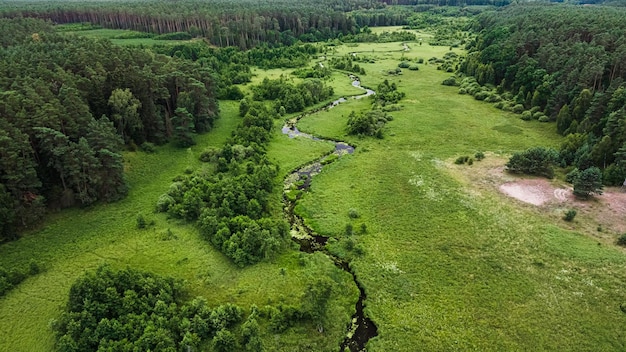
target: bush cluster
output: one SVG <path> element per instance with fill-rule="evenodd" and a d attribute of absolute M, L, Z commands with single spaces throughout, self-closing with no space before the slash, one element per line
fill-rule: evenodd
<path fill-rule="evenodd" d="M 551 148 L 539 147 L 535 147 L 525 150 L 527 151 L 514 153 L 507 163 L 506 166 L 509 171 L 515 173 L 521 173 L 549 177 L 547 178 L 552 178 L 554 174 L 553 166 L 559 161 L 559 155 L 557 151 Z"/>
<path fill-rule="evenodd" d="M 278 171 L 277 166 L 269 161 L 265 154 L 265 147 L 270 139 L 270 132 L 273 125 L 273 115 L 262 103 L 252 102 L 240 125 L 222 149 L 206 151 L 201 157 L 205 160 L 214 161 L 217 165 L 217 173 L 210 175 L 202 172 L 178 177 L 167 192 L 160 196 L 156 205 L 158 211 L 165 212 L 174 217 L 197 223 L 203 236 L 239 266 L 255 263 L 270 256 L 282 248 L 288 233 L 288 226 L 284 220 L 273 219 L 268 212 L 270 194 L 273 190 L 275 177 Z"/>
<path fill-rule="evenodd" d="M 347 124 L 348 124 L 347 129 L 348 134 L 355 135 L 370 136 L 374 136 L 378 138 L 383 138 L 383 129 L 387 121 L 392 121 L 392 117 L 382 110 L 380 108 L 375 110 L 371 110 L 364 113 L 357 113 L 353 111 L 350 113 Z"/>
<path fill-rule="evenodd" d="M 65 312 L 52 325 L 57 337 L 57 349 L 61 351 L 91 351 L 110 350 L 167 351 L 198 350 L 205 341 L 211 341 L 215 350 L 233 350 L 253 344 L 260 348 L 260 340 L 253 314 L 243 325 L 243 309 L 230 303 L 213 308 L 209 307 L 203 298 L 185 300 L 186 292 L 181 281 L 131 269 L 115 270 L 105 264 L 96 270 L 78 279 L 71 287 Z M 241 331 L 241 337 L 235 335 L 234 331 Z"/>
<path fill-rule="evenodd" d="M 7 270 L 0 266 L 0 297 L 12 289 L 23 281 L 28 277 L 38 274 L 41 270 L 40 265 L 34 261 L 30 261 L 28 268 L 21 268 L 23 269 L 14 268 Z"/>

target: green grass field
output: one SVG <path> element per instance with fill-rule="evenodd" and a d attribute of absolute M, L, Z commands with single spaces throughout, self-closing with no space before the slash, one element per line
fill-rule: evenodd
<path fill-rule="evenodd" d="M 623 283 L 626 278 L 626 257 L 616 247 L 601 245 L 590 236 L 562 229 L 545 215 L 494 192 L 480 192 L 470 184 L 463 184 L 450 174 L 455 157 L 481 151 L 503 155 L 537 145 L 558 146 L 559 140 L 554 125 L 522 121 L 515 115 L 503 112 L 440 84 L 448 75 L 429 65 L 421 65 L 418 72 L 406 70 L 399 76 L 387 76 L 385 72 L 396 67 L 400 59 L 442 57 L 448 48 L 410 45 L 411 51 L 404 53 L 379 53 L 381 47 L 395 48 L 392 43 L 381 45 L 369 44 L 340 48 L 337 54 L 360 50 L 377 59 L 375 64 L 362 64 L 368 74 L 361 77 L 363 84 L 372 87 L 385 78 L 394 82 L 408 95 L 400 103 L 404 109 L 391 113 L 395 119 L 388 123 L 384 140 L 345 136 L 346 119 L 350 111 L 370 108 L 368 101 L 352 101 L 327 112 L 305 118 L 299 124 L 300 130 L 349 141 L 358 146 L 355 154 L 329 166 L 313 181 L 311 193 L 305 196 L 298 209 L 320 233 L 340 237 L 347 223 L 367 224 L 368 234 L 354 236 L 367 252 L 352 263 L 368 294 L 367 311 L 378 326 L 379 335 L 367 346 L 370 351 L 441 351 L 468 350 L 491 351 L 600 351 L 624 351 L 626 340 L 622 328 L 625 317 L 619 306 L 626 302 Z M 352 221 L 347 214 L 350 208 L 356 209 L 362 217 Z M 465 166 L 470 174 L 473 166 Z"/>
<path fill-rule="evenodd" d="M 335 56 L 355 52 L 375 58 L 375 63 L 359 63 L 366 71 L 361 83 L 372 88 L 387 78 L 407 94 L 401 111 L 392 112 L 394 120 L 387 123 L 384 140 L 347 136 L 344 131 L 349 113 L 371 108 L 369 99 L 352 100 L 328 111 L 303 118 L 297 127 L 317 135 L 346 140 L 357 146 L 355 153 L 327 166 L 313 181 L 311 192 L 304 197 L 297 209 L 318 232 L 340 238 L 347 224 L 366 224 L 368 233 L 351 236 L 365 251 L 351 263 L 368 296 L 366 311 L 378 326 L 379 336 L 370 341 L 367 351 L 623 351 L 626 347 L 623 329 L 625 316 L 619 305 L 625 304 L 626 256 L 613 246 L 599 245 L 591 236 L 562 229 L 540 211 L 459 180 L 453 172 L 471 172 L 480 162 L 459 169 L 452 163 L 456 157 L 482 151 L 489 155 L 503 155 L 535 145 L 556 146 L 559 142 L 552 123 L 526 122 L 440 84 L 448 75 L 429 65 L 420 65 L 420 71 L 403 70 L 402 76 L 386 76 L 403 59 L 442 57 L 448 48 L 409 43 L 410 51 L 401 52 L 401 42 L 338 47 Z M 305 286 L 321 274 L 336 280 L 324 334 L 307 324 L 276 335 L 263 328 L 263 343 L 267 351 L 337 351 L 359 294 L 348 274 L 336 268 L 325 256 L 301 254 L 290 243 L 280 257 L 240 270 L 202 239 L 194 228 L 152 212 L 157 199 L 183 170 L 207 167 L 197 160 L 203 148 L 222 145 L 239 121 L 237 102 L 221 102 L 221 118 L 212 132 L 197 137 L 198 144 L 189 150 L 163 146 L 155 153 L 129 152 L 124 155 L 130 188 L 130 195 L 120 202 L 53 213 L 44 225 L 25 234 L 20 240 L 0 246 L 0 266 L 26 265 L 32 258 L 43 263 L 45 271 L 24 281 L 0 300 L 0 351 L 47 351 L 53 349 L 54 337 L 48 323 L 60 314 L 72 282 L 83 273 L 107 262 L 116 267 L 130 267 L 185 279 L 193 295 L 202 295 L 213 305 L 230 302 L 244 307 L 298 302 Z M 333 149 L 331 143 L 282 136 L 278 119 L 273 141 L 268 148 L 268 157 L 281 166 L 277 183 L 293 169 Z M 329 80 L 337 97 L 359 94 L 344 74 L 337 73 Z M 138 213 L 156 225 L 140 231 L 135 227 Z M 281 70 L 257 70 L 255 80 L 281 75 Z M 275 212 L 280 212 L 281 187 L 277 187 Z M 352 220 L 347 212 L 355 208 L 361 216 Z"/>
<path fill-rule="evenodd" d="M 118 45 L 141 46 L 165 45 L 170 44 L 178 44 L 193 41 L 191 40 L 157 40 L 150 38 L 119 38 L 123 36 L 140 35 L 145 33 L 130 30 L 114 29 L 106 29 L 103 28 L 99 29 L 95 29 L 70 31 L 64 31 L 64 33 L 96 39 L 110 39 L 112 43 Z M 58 26 L 62 28 L 64 26 Z"/>

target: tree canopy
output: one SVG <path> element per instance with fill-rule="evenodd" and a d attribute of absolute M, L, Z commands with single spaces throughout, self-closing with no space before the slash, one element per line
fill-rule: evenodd
<path fill-rule="evenodd" d="M 0 49 L 0 181 L 3 201 L 0 210 L 8 216 L 2 219 L 0 240 L 14 238 L 16 227 L 30 226 L 39 219 L 47 207 L 62 207 L 91 204 L 97 201 L 115 201 L 125 196 L 127 189 L 124 178 L 121 151 L 124 144 L 164 143 L 179 130 L 174 118 L 178 109 L 185 109 L 190 122 L 185 126 L 187 132 L 203 132 L 209 130 L 218 114 L 213 72 L 199 64 L 155 54 L 140 49 L 115 46 L 110 42 L 56 34 L 48 22 L 26 18 L 0 19 L 0 35 L 2 42 Z"/>
<path fill-rule="evenodd" d="M 574 135 L 580 136 L 575 149 L 570 142 L 561 149 L 563 161 L 580 169 L 596 166 L 602 169 L 606 184 L 619 184 L 626 176 L 626 167 L 621 150 L 626 150 L 626 109 L 626 21 L 626 9 L 614 7 L 582 7 L 549 5 L 525 5 L 508 7 L 496 12 L 486 12 L 477 17 L 474 28 L 478 33 L 477 39 L 468 45 L 469 53 L 459 69 L 465 74 L 474 76 L 479 84 L 498 86 L 498 92 L 507 92 L 516 105 L 512 110 L 516 112 L 531 111 L 521 118 L 533 116 L 543 121 L 556 121 L 557 131 L 565 136 Z"/>

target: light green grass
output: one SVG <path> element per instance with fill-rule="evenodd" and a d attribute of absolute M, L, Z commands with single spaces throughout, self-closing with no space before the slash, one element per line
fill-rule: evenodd
<path fill-rule="evenodd" d="M 174 45 L 194 41 L 192 40 L 183 40 L 179 41 L 171 40 L 155 40 L 151 38 L 141 38 L 119 39 L 115 38 L 121 35 L 136 34 L 140 32 L 130 30 L 114 29 L 92 29 L 90 30 L 68 31 L 62 33 L 66 33 L 78 36 L 97 39 L 108 39 L 117 45 L 140 46 L 166 45 L 170 44 Z"/>
<path fill-rule="evenodd" d="M 355 154 L 332 164 L 314 179 L 311 190 L 297 209 L 319 233 L 341 237 L 346 223 L 367 224 L 368 234 L 354 236 L 367 253 L 352 263 L 368 294 L 367 311 L 378 326 L 379 335 L 367 345 L 370 351 L 437 351 L 460 350 L 498 351 L 561 351 L 624 351 L 626 339 L 622 332 L 624 316 L 619 305 L 626 302 L 623 283 L 626 278 L 626 258 L 617 248 L 601 246 L 589 236 L 564 230 L 550 223 L 549 218 L 531 208 L 520 208 L 518 204 L 497 193 L 481 192 L 456 180 L 448 171 L 455 157 L 482 151 L 504 154 L 538 145 L 555 146 L 560 142 L 553 125 L 521 121 L 517 115 L 505 113 L 469 96 L 458 95 L 455 88 L 440 85 L 449 75 L 436 70 L 434 66 L 421 65 L 418 72 L 403 70 L 403 75 L 395 77 L 384 74 L 401 60 L 402 53 L 377 53 L 378 45 L 366 44 L 361 46 L 378 57 L 376 64 L 362 64 L 368 74 L 362 77 L 363 84 L 374 87 L 384 78 L 394 82 L 408 95 L 401 103 L 404 110 L 390 113 L 396 118 L 387 124 L 385 140 L 345 136 L 345 123 L 350 110 L 369 109 L 366 101 L 352 101 L 330 111 L 305 118 L 298 124 L 301 130 L 350 141 L 358 146 Z M 404 58 L 441 57 L 449 48 L 411 45 Z M 362 217 L 349 219 L 349 208 L 355 208 Z M 338 47 L 338 54 L 355 48 Z"/>

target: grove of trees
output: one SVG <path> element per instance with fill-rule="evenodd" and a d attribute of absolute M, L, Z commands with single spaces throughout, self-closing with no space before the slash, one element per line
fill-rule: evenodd
<path fill-rule="evenodd" d="M 26 18 L 0 19 L 0 36 L 2 40 L 0 51 L 0 176 L 0 214 L 0 240 L 16 238 L 16 227 L 28 227 L 40 219 L 47 207 L 60 208 L 75 205 L 88 205 L 98 201 L 115 201 L 125 196 L 127 188 L 123 173 L 123 160 L 120 153 L 124 145 L 134 146 L 146 143 L 164 143 L 180 131 L 195 132 L 209 131 L 218 114 L 213 71 L 196 63 L 154 54 L 140 49 L 115 46 L 108 41 L 89 39 L 57 34 L 47 22 Z"/>
<path fill-rule="evenodd" d="M 478 37 L 468 45 L 469 53 L 459 69 L 462 73 L 475 77 L 478 84 L 497 86 L 497 91 L 513 105 L 511 111 L 522 113 L 522 118 L 538 118 L 542 121 L 556 121 L 556 130 L 567 138 L 560 151 L 564 165 L 572 165 L 582 171 L 594 165 L 602 170 L 604 183 L 610 185 L 620 185 L 626 177 L 626 24 L 626 9 L 614 7 L 581 7 L 557 5 L 526 5 L 505 8 L 499 11 L 481 14 L 477 19 L 474 30 L 478 32 Z M 500 96 L 488 94 L 481 98 L 495 102 L 500 101 Z"/>

